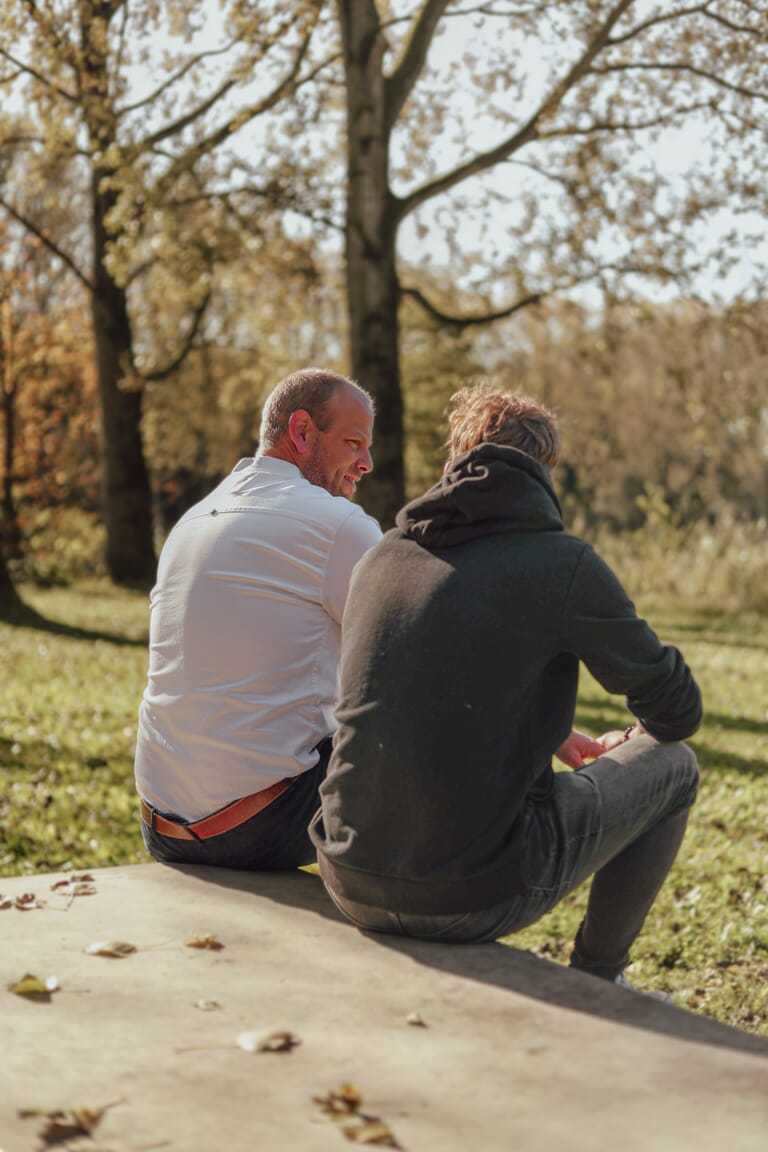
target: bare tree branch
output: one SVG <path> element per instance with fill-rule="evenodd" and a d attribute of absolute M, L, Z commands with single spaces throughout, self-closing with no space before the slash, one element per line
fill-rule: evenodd
<path fill-rule="evenodd" d="M 441 323 L 455 327 L 481 326 L 509 316 L 523 309 L 541 301 L 548 293 L 544 292 L 533 293 L 521 298 L 505 308 L 482 313 L 466 314 L 451 314 L 438 307 L 425 296 L 421 290 L 415 287 L 401 286 L 400 291 L 401 296 L 412 297 L 430 315 Z"/>
<path fill-rule="evenodd" d="M 76 63 L 71 43 L 59 35 L 54 25 L 53 19 L 46 13 L 41 12 L 35 0 L 25 0 L 25 5 L 35 23 L 42 29 L 45 36 L 49 38 L 59 55 L 71 67 L 76 70 Z"/>
<path fill-rule="evenodd" d="M 244 219 L 233 205 L 238 198 L 248 196 L 263 200 L 278 209 L 289 210 L 297 215 L 340 233 L 344 232 L 344 225 L 338 220 L 324 213 L 305 206 L 293 192 L 283 184 L 277 181 L 265 185 L 239 185 L 233 188 L 219 191 L 215 189 L 192 196 L 181 196 L 174 199 L 174 205 L 180 207 L 201 203 L 211 203 L 218 200 L 232 210 L 239 222 L 243 223 Z"/>
<path fill-rule="evenodd" d="M 195 311 L 192 323 L 185 339 L 177 354 L 164 366 L 145 373 L 137 373 L 144 383 L 155 382 L 165 379 L 178 369 L 185 360 L 191 349 L 194 341 L 198 333 L 212 294 L 210 288 Z"/>
<path fill-rule="evenodd" d="M 66 265 L 92 296 L 96 290 L 90 279 L 84 274 L 71 257 L 66 254 L 46 233 L 46 232 L 13 206 L 0 193 L 0 205 L 7 213 L 40 241 L 59 259 Z"/>
<path fill-rule="evenodd" d="M 710 11 L 711 0 L 707 2 L 666 12 L 642 22 L 621 36 L 612 37 L 609 42 L 610 47 L 624 44 L 635 39 L 650 28 L 666 23 L 673 22 L 690 15 L 700 15 L 722 25 L 731 31 L 737 33 L 745 32 L 756 36 L 759 30 L 755 27 L 747 25 L 741 25 L 728 20 L 720 14 Z"/>
<path fill-rule="evenodd" d="M 538 138 L 542 140 L 569 137 L 589 136 L 601 133 L 609 133 L 626 131 L 631 133 L 647 129 L 668 126 L 682 116 L 687 116 L 698 111 L 711 110 L 711 103 L 705 99 L 685 105 L 677 106 L 646 120 L 628 121 L 611 120 L 595 121 L 587 127 L 573 126 L 565 126 L 547 131 L 540 132 Z"/>
<path fill-rule="evenodd" d="M 46 88 L 54 92 L 71 103 L 76 103 L 77 97 L 61 87 L 52 83 L 36 69 L 20 60 L 5 49 L 0 47 L 0 58 L 4 58 L 16 68 L 17 72 L 15 76 L 6 78 L 6 82 L 15 79 L 21 74 L 27 75 Z"/>
<path fill-rule="evenodd" d="M 602 76 L 612 74 L 623 74 L 634 71 L 688 73 L 694 75 L 730 92 L 752 99 L 768 101 L 768 92 L 750 88 L 732 83 L 713 71 L 697 67 L 685 61 L 656 61 L 652 62 L 639 62 L 604 66 L 591 69 L 591 74 Z"/>
<path fill-rule="evenodd" d="M 204 115 L 226 95 L 235 85 L 235 81 L 229 77 L 205 100 L 183 116 L 154 133 L 144 141 L 144 147 L 151 148 L 165 140 L 176 135 L 195 122 Z"/>
<path fill-rule="evenodd" d="M 468 161 L 422 185 L 404 198 L 395 199 L 395 207 L 400 221 L 423 203 L 437 195 L 449 190 L 470 177 L 487 170 L 503 160 L 507 159 L 526 144 L 540 136 L 542 124 L 553 116 L 570 90 L 586 75 L 592 71 L 592 62 L 606 46 L 612 29 L 632 4 L 633 0 L 619 0 L 613 6 L 607 17 L 597 29 L 579 58 L 543 100 L 539 107 L 524 125 L 515 133 L 493 149 L 477 154 Z"/>
<path fill-rule="evenodd" d="M 391 130 L 403 106 L 421 73 L 437 26 L 450 0 L 424 0 L 421 9 L 412 24 L 411 29 L 399 61 L 386 81 L 386 130 Z"/>
<path fill-rule="evenodd" d="M 623 276 L 628 275 L 650 276 L 669 275 L 669 271 L 657 262 L 640 262 L 629 259 L 625 261 L 608 262 L 594 266 L 580 275 L 554 282 L 547 287 L 519 298 L 506 307 L 475 313 L 449 313 L 429 300 L 422 291 L 414 286 L 400 286 L 401 295 L 413 298 L 428 314 L 441 323 L 458 328 L 486 325 L 508 317 L 553 295 L 601 278 L 609 271 Z"/>
<path fill-rule="evenodd" d="M 181 67 L 152 92 L 145 97 L 120 109 L 118 114 L 128 114 L 152 104 L 179 81 L 204 59 L 225 54 L 232 49 L 234 43 L 231 42 L 219 49 L 213 49 L 201 52 L 191 58 Z M 174 127 L 172 131 L 179 131 L 180 127 Z M 192 114 L 195 118 L 203 112 Z M 179 121 L 181 128 L 187 125 Z M 204 105 L 202 110 L 208 110 Z"/>
<path fill-rule="evenodd" d="M 160 186 L 168 186 L 183 171 L 191 167 L 197 159 L 209 153 L 241 127 L 273 108 L 288 94 L 309 81 L 315 73 L 301 79 L 297 79 L 310 44 L 316 26 L 314 22 L 297 49 L 295 57 L 287 74 L 267 96 L 239 112 L 202 139 L 196 142 L 174 160 L 170 168 L 159 181 Z M 154 144 L 171 134 L 170 130 L 165 130 L 150 138 L 149 143 Z M 219 94 L 223 94 L 223 90 L 233 85 L 234 81 L 228 81 Z M 216 102 L 212 99 L 206 102 L 206 109 Z M 192 121 L 187 117 L 183 126 Z M 193 118 L 202 113 L 199 108 Z M 178 131 L 179 121 L 174 130 Z"/>

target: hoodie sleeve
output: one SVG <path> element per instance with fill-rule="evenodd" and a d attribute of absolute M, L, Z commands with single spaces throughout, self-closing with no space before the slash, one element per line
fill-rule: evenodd
<path fill-rule="evenodd" d="M 582 661 L 596 679 L 609 693 L 625 695 L 628 709 L 636 716 L 651 735 L 664 742 L 684 739 L 696 731 L 701 721 L 702 709 L 699 689 L 681 654 L 675 647 L 662 643 L 645 621 L 637 616 L 634 607 L 615 575 L 588 545 L 584 545 L 566 599 L 561 627 L 561 646 Z"/>

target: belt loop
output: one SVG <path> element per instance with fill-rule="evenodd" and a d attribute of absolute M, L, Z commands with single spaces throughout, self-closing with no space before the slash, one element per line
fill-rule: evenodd
<path fill-rule="evenodd" d="M 152 832 L 156 832 L 155 823 L 156 809 L 151 805 L 149 805 L 150 811 L 150 823 L 149 827 Z"/>

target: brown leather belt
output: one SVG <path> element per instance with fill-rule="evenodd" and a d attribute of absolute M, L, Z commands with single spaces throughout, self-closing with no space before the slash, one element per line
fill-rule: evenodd
<path fill-rule="evenodd" d="M 278 781 L 268 788 L 234 801 L 222 809 L 207 817 L 193 822 L 184 822 L 180 819 L 161 815 L 141 797 L 141 815 L 144 822 L 149 828 L 167 837 L 188 840 L 201 840 L 219 835 L 236 827 L 267 807 L 290 786 L 294 778 L 287 778 Z"/>

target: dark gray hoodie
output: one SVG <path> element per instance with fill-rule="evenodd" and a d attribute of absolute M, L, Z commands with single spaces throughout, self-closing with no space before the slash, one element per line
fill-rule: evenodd
<path fill-rule="evenodd" d="M 457 458 L 438 484 L 399 513 L 396 526 L 356 566 L 344 615 L 338 733 L 312 832 L 323 877 L 333 890 L 357 902 L 401 912 L 456 913 L 491 906 L 525 889 L 521 816 L 528 802 L 545 802 L 552 788 L 552 756 L 572 729 L 580 660 L 608 692 L 624 695 L 629 709 L 661 741 L 684 739 L 697 729 L 702 714 L 698 689 L 679 651 L 663 644 L 637 614 L 615 576 L 586 543 L 564 532 L 559 505 L 546 468 L 514 448 L 485 443 Z"/>

